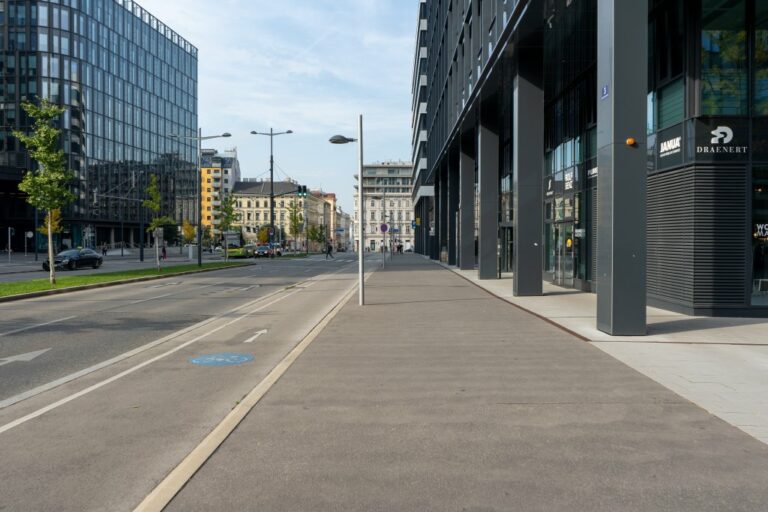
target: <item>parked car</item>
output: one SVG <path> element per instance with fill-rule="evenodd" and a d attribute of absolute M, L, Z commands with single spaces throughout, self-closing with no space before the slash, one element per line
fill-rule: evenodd
<path fill-rule="evenodd" d="M 256 258 L 263 257 L 269 257 L 273 254 L 271 248 L 267 245 L 261 245 L 256 247 L 254 254 L 255 259 Z"/>
<path fill-rule="evenodd" d="M 69 270 L 74 270 L 78 268 L 89 266 L 95 268 L 99 268 L 103 262 L 102 256 L 90 249 L 74 249 L 62 251 L 54 257 L 54 268 L 65 268 Z M 43 270 L 50 271 L 49 259 L 46 259 L 42 265 Z"/>

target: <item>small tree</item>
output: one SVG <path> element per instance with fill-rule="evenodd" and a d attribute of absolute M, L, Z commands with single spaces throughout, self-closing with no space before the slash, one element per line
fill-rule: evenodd
<path fill-rule="evenodd" d="M 269 226 L 265 226 L 260 228 L 258 235 L 258 241 L 262 244 L 267 244 L 269 241 L 270 236 L 269 233 Z"/>
<path fill-rule="evenodd" d="M 289 227 L 292 235 L 294 239 L 294 247 L 295 247 L 299 237 L 303 230 L 303 215 L 297 201 L 293 200 L 289 207 Z"/>
<path fill-rule="evenodd" d="M 28 102 L 22 103 L 22 108 L 34 121 L 31 134 L 14 130 L 13 135 L 27 147 L 30 157 L 38 163 L 39 170 L 26 172 L 18 188 L 27 194 L 27 202 L 33 206 L 49 212 L 60 209 L 74 201 L 75 196 L 70 190 L 69 184 L 75 176 L 66 168 L 63 149 L 59 149 L 59 135 L 61 131 L 54 127 L 54 123 L 66 110 L 43 99 L 39 106 Z M 47 226 L 49 273 L 50 285 L 56 285 L 53 246 L 53 216 L 47 215 Z"/>
<path fill-rule="evenodd" d="M 161 194 L 159 189 L 157 175 L 153 174 L 150 177 L 150 182 L 146 189 L 147 198 L 142 202 L 142 206 L 149 208 L 153 215 L 151 220 L 147 228 L 147 232 L 153 233 L 156 257 L 156 266 L 159 273 L 160 270 L 160 257 L 158 240 L 163 227 L 169 224 L 173 224 L 174 220 L 168 216 L 161 216 L 160 213 L 162 205 Z"/>
<path fill-rule="evenodd" d="M 204 246 L 209 247 L 212 243 L 213 239 L 211 231 L 211 226 L 206 226 L 203 227 L 202 240 L 202 242 Z"/>
<path fill-rule="evenodd" d="M 47 212 L 42 224 L 37 227 L 37 231 L 41 234 L 47 236 L 49 223 L 50 224 L 52 233 L 57 234 L 63 232 L 63 228 L 61 214 L 61 209 L 54 209 L 48 212 Z"/>
<path fill-rule="evenodd" d="M 190 244 L 194 241 L 196 233 L 194 227 L 185 218 L 182 225 L 182 234 L 183 240 L 185 244 Z"/>
<path fill-rule="evenodd" d="M 223 240 L 222 246 L 224 250 L 225 260 L 226 262 L 228 259 L 228 246 L 226 238 L 227 231 L 230 231 L 234 224 L 240 220 L 241 215 L 236 209 L 236 201 L 234 197 L 230 196 L 223 200 L 220 208 L 219 227 L 220 228 Z"/>

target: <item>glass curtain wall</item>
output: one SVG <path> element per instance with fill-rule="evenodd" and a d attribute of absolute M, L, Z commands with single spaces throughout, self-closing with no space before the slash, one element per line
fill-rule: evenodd
<path fill-rule="evenodd" d="M 575 286 L 578 279 L 583 285 L 592 278 L 590 234 L 594 229 L 592 216 L 587 214 L 594 200 L 595 174 L 587 171 L 596 167 L 596 36 L 597 10 L 596 0 L 559 4 L 550 28 L 545 28 L 544 45 L 545 93 L 545 132 L 544 235 L 545 253 L 544 270 L 557 285 Z"/>
<path fill-rule="evenodd" d="M 197 50 L 137 4 L 129 0 L 71 0 L 63 1 L 11 2 L 16 26 L 24 20 L 24 28 L 17 31 L 26 38 L 14 36 L 16 49 L 30 51 L 24 57 L 19 94 L 11 99 L 19 101 L 41 97 L 67 107 L 61 125 L 68 165 L 76 174 L 75 189 L 78 199 L 64 214 L 72 245 L 91 245 L 122 240 L 122 235 L 112 235 L 122 220 L 137 231 L 140 217 L 139 200 L 150 174 L 158 175 L 162 196 L 162 214 L 174 216 L 179 223 L 183 218 L 194 219 L 196 178 L 196 147 L 194 142 L 171 139 L 170 134 L 194 135 L 197 128 Z M 22 129 L 28 127 L 31 121 L 18 109 Z"/>
<path fill-rule="evenodd" d="M 751 304 L 758 306 L 768 306 L 768 165 L 755 164 L 753 168 L 752 199 L 752 277 Z M 753 109 L 755 116 L 768 116 L 768 2 L 757 1 L 755 7 L 754 56 L 753 74 L 754 78 L 754 94 Z M 755 118 L 756 134 L 756 145 L 755 159 L 764 161 L 768 156 L 768 134 L 766 117 Z"/>
<path fill-rule="evenodd" d="M 748 83 L 746 13 L 746 0 L 702 0 L 701 67 L 701 86 L 700 95 L 702 115 L 748 115 Z"/>

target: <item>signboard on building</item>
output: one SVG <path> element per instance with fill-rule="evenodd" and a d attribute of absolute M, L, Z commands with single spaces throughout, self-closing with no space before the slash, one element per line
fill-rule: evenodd
<path fill-rule="evenodd" d="M 694 123 L 694 136 L 693 159 L 698 162 L 738 161 L 743 162 L 748 161 L 750 156 L 749 121 L 743 118 L 697 118 Z"/>
<path fill-rule="evenodd" d="M 655 147 L 656 159 L 656 170 L 660 170 L 679 166 L 683 164 L 684 148 L 684 143 L 683 124 L 679 124 L 661 131 L 657 134 Z"/>

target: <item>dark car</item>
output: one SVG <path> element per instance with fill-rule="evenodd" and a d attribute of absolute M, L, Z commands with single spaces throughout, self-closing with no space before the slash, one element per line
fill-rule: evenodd
<path fill-rule="evenodd" d="M 57 254 L 54 259 L 54 264 L 55 268 L 65 268 L 71 270 L 83 267 L 90 267 L 97 268 L 101 266 L 103 262 L 102 256 L 90 249 L 74 249 L 63 251 Z M 43 270 L 50 271 L 49 261 L 47 258 L 42 264 Z"/>
<path fill-rule="evenodd" d="M 261 246 L 257 246 L 254 252 L 254 256 L 255 258 L 264 257 L 268 257 L 272 255 L 272 251 L 268 245 L 259 245 Z"/>

